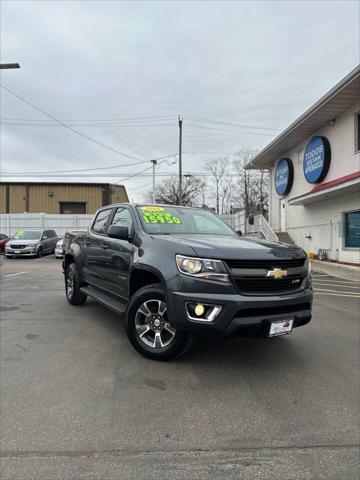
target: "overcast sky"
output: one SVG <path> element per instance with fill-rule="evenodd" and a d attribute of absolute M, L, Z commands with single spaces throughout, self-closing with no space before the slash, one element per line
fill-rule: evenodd
<path fill-rule="evenodd" d="M 178 153 L 177 115 L 183 115 L 184 172 L 203 171 L 204 160 L 220 155 L 230 155 L 244 147 L 261 148 L 359 63 L 359 1 L 239 1 L 235 2 L 193 1 L 126 2 L 118 1 L 1 1 L 1 62 L 20 62 L 21 70 L 1 70 L 1 84 L 25 100 L 89 137 L 85 138 L 58 124 L 1 88 L 1 172 L 28 172 L 78 169 L 137 164 L 116 169 L 92 172 L 93 176 L 54 177 L 50 180 L 121 182 L 123 177 L 145 170 L 152 164 L 139 162 Z M 124 182 L 131 199 L 139 201 L 150 187 L 151 176 L 139 176 Z M 157 168 L 159 174 L 177 170 L 176 157 L 172 155 Z M 99 176 L 113 171 L 113 177 Z"/>

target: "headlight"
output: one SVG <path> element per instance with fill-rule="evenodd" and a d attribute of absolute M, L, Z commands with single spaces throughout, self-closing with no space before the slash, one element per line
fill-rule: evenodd
<path fill-rule="evenodd" d="M 230 282 L 230 280 L 227 271 L 223 262 L 219 260 L 205 259 L 191 257 L 187 257 L 180 255 L 176 255 L 176 262 L 178 270 L 182 273 L 188 275 L 208 280 L 214 280 L 224 282 Z"/>
<path fill-rule="evenodd" d="M 309 276 L 311 273 L 311 263 L 310 259 L 307 259 L 307 272 Z"/>

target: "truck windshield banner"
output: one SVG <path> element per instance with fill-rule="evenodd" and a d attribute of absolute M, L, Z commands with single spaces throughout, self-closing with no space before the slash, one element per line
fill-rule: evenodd
<path fill-rule="evenodd" d="M 281 158 L 278 163 L 275 172 L 275 189 L 278 195 L 281 196 L 287 195 L 290 191 L 292 187 L 293 181 L 293 164 L 290 158 Z"/>
<path fill-rule="evenodd" d="M 305 179 L 310 183 L 317 183 L 322 181 L 326 176 L 330 165 L 331 153 L 330 144 L 326 137 L 314 136 L 310 141 L 306 147 L 304 155 L 303 166 Z"/>
<path fill-rule="evenodd" d="M 176 224 L 178 225 L 182 223 L 179 217 L 167 211 L 163 207 L 149 206 L 143 206 L 141 207 L 144 223 L 151 223 L 155 224 L 159 223 Z"/>

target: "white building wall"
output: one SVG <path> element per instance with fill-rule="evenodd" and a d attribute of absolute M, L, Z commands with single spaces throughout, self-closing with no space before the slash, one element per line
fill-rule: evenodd
<path fill-rule="evenodd" d="M 317 252 L 319 248 L 329 248 L 329 258 L 338 260 L 359 263 L 359 249 L 354 249 L 345 250 L 343 246 L 343 212 L 360 209 L 360 194 L 346 194 L 332 199 L 328 199 L 311 203 L 305 206 L 290 206 L 286 203 L 291 199 L 305 194 L 311 191 L 316 185 L 306 182 L 303 172 L 303 160 L 305 148 L 312 136 L 319 135 L 327 137 L 330 143 L 331 151 L 331 161 L 329 171 L 322 183 L 330 181 L 348 174 L 358 172 L 360 168 L 360 153 L 355 151 L 355 115 L 360 109 L 360 101 L 350 109 L 337 118 L 335 124 L 331 126 L 327 125 L 316 131 L 293 149 L 282 154 L 274 163 L 271 173 L 272 177 L 270 197 L 271 205 L 271 225 L 275 231 L 280 231 L 280 210 L 281 200 L 285 199 L 286 230 L 291 235 L 295 242 L 307 251 Z M 294 167 L 294 180 L 292 188 L 289 194 L 283 197 L 278 196 L 275 190 L 274 178 L 277 161 L 283 157 L 292 159 Z M 310 233 L 311 239 L 304 238 Z"/>

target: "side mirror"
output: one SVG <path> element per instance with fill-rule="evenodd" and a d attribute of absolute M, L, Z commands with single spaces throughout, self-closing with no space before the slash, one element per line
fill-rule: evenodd
<path fill-rule="evenodd" d="M 129 241 L 129 231 L 127 226 L 115 225 L 111 225 L 109 228 L 108 232 L 108 236 L 111 238 L 115 238 L 117 239 Z"/>
<path fill-rule="evenodd" d="M 47 235 L 46 234 L 42 236 L 42 240 L 48 239 Z"/>

